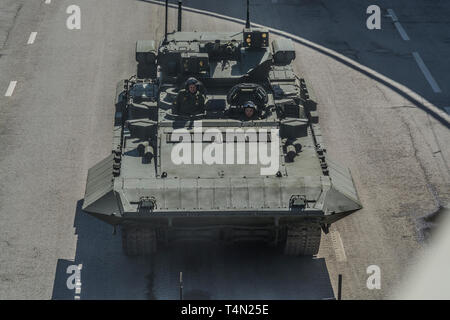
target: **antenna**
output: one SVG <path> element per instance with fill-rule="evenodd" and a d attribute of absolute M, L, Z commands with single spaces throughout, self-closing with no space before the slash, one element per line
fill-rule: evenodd
<path fill-rule="evenodd" d="M 167 42 L 167 37 L 168 21 L 168 0 L 166 0 L 165 3 L 165 31 L 164 42 Z"/>
<path fill-rule="evenodd" d="M 250 28 L 250 24 L 249 9 L 249 0 L 247 0 L 247 15 L 246 24 L 246 28 Z"/>
<path fill-rule="evenodd" d="M 179 0 L 178 3 L 178 26 L 177 30 L 178 32 L 182 31 L 182 0 Z"/>

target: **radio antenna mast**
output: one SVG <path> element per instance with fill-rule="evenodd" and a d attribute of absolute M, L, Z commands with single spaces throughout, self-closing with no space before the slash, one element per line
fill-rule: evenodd
<path fill-rule="evenodd" d="M 164 43 L 168 42 L 167 41 L 167 34 L 168 30 L 167 32 L 168 26 L 168 0 L 166 0 L 165 3 L 165 30 Z"/>
<path fill-rule="evenodd" d="M 177 30 L 178 32 L 182 31 L 182 0 L 179 0 L 178 3 L 178 26 Z"/>
<path fill-rule="evenodd" d="M 246 26 L 244 27 L 249 28 L 250 28 L 250 24 L 249 9 L 249 0 L 247 0 L 247 11 Z"/>

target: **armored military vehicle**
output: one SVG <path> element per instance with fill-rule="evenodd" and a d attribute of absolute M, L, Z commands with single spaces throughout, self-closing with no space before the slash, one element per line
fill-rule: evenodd
<path fill-rule="evenodd" d="M 112 153 L 89 170 L 83 207 L 84 211 L 115 227 L 120 226 L 125 255 L 142 255 L 154 253 L 158 247 L 179 240 L 216 240 L 226 243 L 261 241 L 281 248 L 287 255 L 313 255 L 318 252 L 322 231 L 327 233 L 332 223 L 361 208 L 359 200 L 349 171 L 329 159 L 323 144 L 317 113 L 317 104 L 304 79 L 294 75 L 292 63 L 296 56 L 292 40 L 280 38 L 271 40 L 268 30 L 251 27 L 247 8 L 247 22 L 242 32 L 181 32 L 181 7 L 179 11 L 178 31 L 167 34 L 167 19 L 165 36 L 158 45 L 152 40 L 138 41 L 136 47 L 137 75 L 118 83 L 116 95 Z M 205 97 L 204 113 L 181 116 L 173 112 L 176 99 L 186 80 L 192 77 L 198 80 L 199 89 Z M 257 107 L 256 116 L 247 120 L 241 109 L 249 100 Z"/>

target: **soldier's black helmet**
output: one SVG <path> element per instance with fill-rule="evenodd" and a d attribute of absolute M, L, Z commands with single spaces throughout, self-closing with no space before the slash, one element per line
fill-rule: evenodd
<path fill-rule="evenodd" d="M 193 77 L 191 77 L 187 79 L 185 83 L 186 87 L 192 84 L 197 85 L 198 85 L 199 81 L 195 78 Z"/>
<path fill-rule="evenodd" d="M 202 93 L 202 94 L 206 94 L 206 90 L 204 86 L 200 81 L 193 77 L 190 77 L 185 81 L 184 86 L 185 84 L 185 88 L 187 91 L 189 87 L 192 83 L 193 84 L 196 86 L 197 90 L 198 91 Z"/>
<path fill-rule="evenodd" d="M 185 82 L 185 89 L 188 90 L 190 85 L 195 85 L 198 92 L 199 88 L 200 90 L 199 82 L 196 78 L 192 77 L 188 78 Z"/>

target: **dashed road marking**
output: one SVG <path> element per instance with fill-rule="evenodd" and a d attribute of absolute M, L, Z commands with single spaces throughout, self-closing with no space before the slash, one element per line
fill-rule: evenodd
<path fill-rule="evenodd" d="M 330 230 L 330 234 L 333 248 L 334 248 L 336 259 L 339 262 L 346 262 L 347 260 L 346 254 L 340 234 L 337 230 Z"/>
<path fill-rule="evenodd" d="M 407 34 L 406 32 L 400 23 L 401 22 L 395 22 L 394 24 L 401 36 L 404 41 L 409 41 L 410 39 Z"/>
<path fill-rule="evenodd" d="M 394 9 L 387 9 L 388 14 L 392 19 L 395 23 L 396 22 L 398 21 L 398 19 L 394 11 L 392 10 Z"/>
<path fill-rule="evenodd" d="M 27 44 L 33 44 L 36 38 L 37 34 L 37 32 L 31 32 L 31 33 L 28 40 Z"/>
<path fill-rule="evenodd" d="M 431 74 L 431 73 L 425 64 L 418 52 L 413 52 L 413 57 L 415 58 L 416 62 L 427 80 L 435 93 L 440 93 L 441 91 L 440 87 L 439 86 Z"/>
<path fill-rule="evenodd" d="M 11 81 L 5 94 L 6 97 L 8 97 L 12 96 L 13 93 L 17 83 L 17 81 Z"/>
<path fill-rule="evenodd" d="M 81 293 L 81 282 L 78 282 L 76 283 L 75 294 L 78 295 Z"/>
<path fill-rule="evenodd" d="M 75 283 L 75 294 L 74 299 L 76 300 L 80 300 L 81 290 L 81 280 L 80 278 L 76 278 Z M 80 273 L 82 269 L 82 264 L 79 264 L 78 267 Z M 81 275 L 81 274 L 82 273 L 78 274 Z"/>
<path fill-rule="evenodd" d="M 398 19 L 395 13 L 392 9 L 388 9 L 388 14 L 392 19 L 397 30 L 401 36 L 404 41 L 409 41 L 410 39 L 405 30 L 398 20 Z"/>

